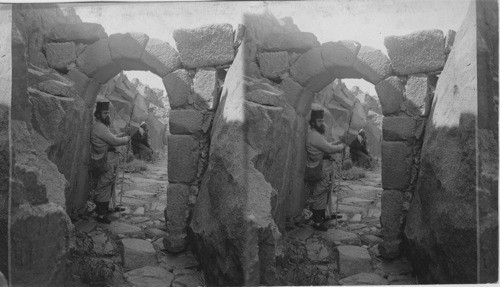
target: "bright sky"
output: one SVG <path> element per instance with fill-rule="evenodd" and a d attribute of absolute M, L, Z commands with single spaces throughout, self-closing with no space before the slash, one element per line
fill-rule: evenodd
<path fill-rule="evenodd" d="M 193 28 L 210 23 L 231 23 L 235 28 L 238 23 L 243 23 L 242 16 L 244 12 L 259 13 L 266 7 L 278 18 L 291 16 L 301 31 L 314 33 L 321 43 L 342 40 L 355 40 L 364 45 L 376 48 L 387 54 L 386 48 L 383 44 L 385 36 L 407 34 L 415 31 L 429 29 L 441 29 L 445 33 L 450 29 L 457 31 L 466 15 L 470 0 L 326 0 L 316 1 L 265 1 L 207 2 L 128 3 L 108 3 L 59 4 L 62 8 L 68 5 L 74 6 L 77 14 L 85 22 L 101 23 L 108 34 L 131 32 L 142 32 L 152 37 L 168 42 L 175 47 L 175 42 L 172 37 L 173 31 L 178 28 Z M 129 71 L 125 73 L 131 78 L 137 77 L 143 82 L 153 87 L 164 89 L 161 79 L 150 72 Z M 356 85 L 373 95 L 375 91 L 373 85 L 363 80 L 344 80 L 348 86 Z"/>

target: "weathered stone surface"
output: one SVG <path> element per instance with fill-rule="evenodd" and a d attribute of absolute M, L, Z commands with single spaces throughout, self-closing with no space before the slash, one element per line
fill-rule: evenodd
<path fill-rule="evenodd" d="M 69 24 L 63 23 L 54 25 L 49 35 L 50 39 L 56 42 L 80 42 L 88 44 L 94 43 L 100 39 L 107 38 L 106 34 L 103 27 L 99 24 L 93 23 L 81 23 Z"/>
<path fill-rule="evenodd" d="M 172 182 L 178 182 L 189 183 L 193 182 L 196 178 L 198 158 L 198 142 L 190 136 L 186 135 L 168 135 L 168 154 L 170 155 L 168 159 L 169 181 Z"/>
<path fill-rule="evenodd" d="M 246 93 L 246 100 L 255 103 L 267 106 L 279 106 L 283 104 L 284 100 L 281 92 L 277 93 L 274 93 L 266 90 L 258 89 L 260 90 L 256 90 L 249 92 Z"/>
<path fill-rule="evenodd" d="M 280 52 L 260 53 L 258 56 L 259 66 L 260 64 L 260 70 L 263 76 L 267 78 L 272 79 L 278 78 L 285 72 L 290 68 L 289 63 L 288 54 L 285 50 Z"/>
<path fill-rule="evenodd" d="M 71 223 L 63 208 L 53 203 L 46 203 L 48 204 L 35 205 L 24 204 L 12 210 L 11 216 L 10 237 L 12 255 L 10 284 L 14 286 L 60 286 L 64 285 L 66 273 L 66 257 L 69 252 L 68 247 L 69 244 L 68 239 Z M 37 234 L 36 238 L 33 234 Z"/>
<path fill-rule="evenodd" d="M 411 148 L 406 145 L 405 142 L 394 142 L 382 141 L 382 185 L 384 189 L 403 189 L 407 188 L 410 182 L 411 167 L 413 160 L 411 152 Z"/>
<path fill-rule="evenodd" d="M 327 262 L 328 260 L 329 255 L 330 255 L 326 247 L 316 238 L 312 238 L 307 240 L 305 244 L 307 255 L 308 258 L 313 262 Z"/>
<path fill-rule="evenodd" d="M 166 232 L 162 230 L 155 228 L 148 228 L 145 230 L 146 236 L 148 236 L 150 238 L 155 238 L 162 237 L 166 235 Z"/>
<path fill-rule="evenodd" d="M 27 50 L 28 58 L 29 62 L 35 66 L 42 68 L 49 68 L 48 63 L 45 56 L 42 52 L 43 42 L 43 36 L 42 32 L 38 30 L 39 31 L 36 31 L 32 32 L 28 40 L 28 52 Z"/>
<path fill-rule="evenodd" d="M 408 111 L 415 115 L 419 115 L 428 116 L 432 105 L 430 97 L 430 89 L 428 77 L 426 74 L 417 74 L 409 76 L 405 87 L 405 106 Z"/>
<path fill-rule="evenodd" d="M 387 48 L 389 57 L 391 59 L 395 74 L 400 75 L 407 75 L 411 74 L 436 71 L 442 69 L 445 63 L 444 42 L 444 36 L 442 30 L 425 30 L 401 36 L 389 36 L 384 39 L 384 44 Z"/>
<path fill-rule="evenodd" d="M 336 242 L 341 242 L 345 244 L 352 245 L 356 245 L 360 246 L 361 245 L 361 241 L 359 237 L 354 233 L 348 232 L 338 229 L 329 229 L 325 235 L 323 235 L 323 236 L 328 243 L 333 244 Z"/>
<path fill-rule="evenodd" d="M 478 19 L 488 19 L 476 16 L 482 4 L 471 2 L 468 13 L 455 38 L 455 43 L 437 83 L 432 113 L 429 118 L 421 153 L 420 172 L 410 209 L 407 216 L 405 234 L 408 239 L 410 256 L 414 264 L 419 283 L 436 283 L 461 284 L 477 282 L 478 272 L 476 259 L 477 253 L 477 204 L 483 205 L 476 201 L 477 189 L 476 155 L 477 133 L 476 127 L 479 109 L 478 102 L 491 98 L 492 93 L 478 94 L 480 76 L 478 72 L 479 59 L 478 54 Z M 448 266 L 444 270 L 437 266 Z M 498 20 L 491 20 L 497 26 Z M 485 31 L 489 31 L 492 26 L 488 26 Z"/>
<path fill-rule="evenodd" d="M 199 256 L 207 284 L 212 285 L 274 285 L 276 273 L 276 255 L 278 251 L 278 240 L 281 235 L 278 226 L 284 230 L 286 212 L 287 196 L 292 181 L 296 155 L 293 151 L 295 143 L 291 140 L 297 115 L 289 105 L 279 108 L 256 104 L 245 100 L 246 89 L 244 49 L 240 48 L 237 55 L 226 76 L 219 107 L 213 121 L 212 138 L 210 149 L 210 163 L 204 176 L 194 210 L 190 228 L 194 238 L 196 251 Z"/>
<path fill-rule="evenodd" d="M 379 98 L 382 109 L 383 115 L 386 116 L 396 113 L 400 110 L 401 103 L 403 103 L 404 86 L 402 84 L 400 80 L 397 76 L 391 76 L 375 85 L 375 89 Z"/>
<path fill-rule="evenodd" d="M 179 234 L 164 236 L 163 241 L 164 248 L 170 252 L 174 253 L 178 253 L 184 250 L 186 247 L 188 243 L 187 238 L 187 234 L 185 233 L 177 233 Z"/>
<path fill-rule="evenodd" d="M 210 109 L 214 108 L 214 104 L 216 103 L 217 89 L 218 91 L 217 82 L 217 71 L 213 68 L 198 68 L 193 80 L 194 102 L 195 107 L 199 109 L 203 109 L 207 108 Z"/>
<path fill-rule="evenodd" d="M 261 48 L 265 51 L 287 51 L 303 53 L 315 47 L 319 47 L 320 45 L 315 35 L 311 33 L 307 32 L 290 32 L 288 33 L 270 33 L 266 35 L 262 44 L 261 43 Z"/>
<path fill-rule="evenodd" d="M 127 69 L 140 70 L 146 70 L 149 68 L 141 61 L 141 57 L 145 49 L 145 47 L 149 39 L 148 35 L 141 33 L 127 33 L 123 34 L 117 33 L 119 34 L 113 34 L 109 36 L 108 40 L 111 57 L 115 63 L 119 65 L 122 69 L 129 70 Z"/>
<path fill-rule="evenodd" d="M 123 255 L 122 255 L 124 267 L 131 270 L 147 266 L 153 266 L 157 265 L 156 252 L 154 248 L 151 243 L 145 240 L 138 239 L 132 238 L 125 238 L 121 240 L 123 247 Z"/>
<path fill-rule="evenodd" d="M 382 238 L 386 241 L 390 241 L 400 239 L 400 236 L 402 233 L 401 227 L 403 222 L 403 192 L 396 190 L 385 190 L 382 192 L 382 196 L 381 200 L 382 204 L 380 221 L 382 228 Z"/>
<path fill-rule="evenodd" d="M 448 30 L 448 31 L 445 38 L 445 55 L 448 55 L 453 47 L 454 42 L 456 34 L 456 31 L 452 30 Z"/>
<path fill-rule="evenodd" d="M 378 250 L 381 256 L 386 259 L 394 259 L 400 257 L 403 249 L 402 239 L 395 239 L 390 241 L 385 241 L 381 243 L 378 244 Z"/>
<path fill-rule="evenodd" d="M 358 71 L 354 70 L 354 64 L 357 58 L 358 53 L 360 50 L 361 46 L 358 42 L 352 41 L 340 41 L 336 42 L 331 42 L 323 43 L 321 47 L 321 52 L 323 57 L 324 65 L 329 72 L 336 78 L 361 78 L 362 76 Z"/>
<path fill-rule="evenodd" d="M 95 233 L 90 235 L 92 239 L 93 245 L 93 252 L 99 255 L 113 255 L 114 253 L 114 249 L 113 244 L 112 244 L 110 239 L 102 232 L 97 232 Z"/>
<path fill-rule="evenodd" d="M 170 285 L 174 278 L 174 275 L 163 268 L 159 267 L 147 266 L 141 268 L 135 269 L 125 273 L 124 275 L 127 281 L 133 284 L 133 286 L 140 287 L 159 287 L 170 286 Z"/>
<path fill-rule="evenodd" d="M 200 280 L 200 278 L 199 276 L 195 276 L 191 274 L 187 275 L 186 275 L 178 277 L 172 282 L 172 287 L 176 287 L 193 286 L 199 286 L 203 284 Z"/>
<path fill-rule="evenodd" d="M 339 258 L 337 263 L 339 272 L 344 276 L 348 276 L 356 274 L 363 272 L 372 272 L 371 258 L 367 250 L 361 247 L 348 245 L 341 245 L 337 247 L 339 254 Z"/>
<path fill-rule="evenodd" d="M 325 68 L 323 64 L 323 60 L 320 48 L 313 48 L 301 56 L 292 66 L 290 70 L 290 75 L 303 86 L 310 88 L 314 92 L 318 92 L 322 90 L 326 85 L 333 81 L 333 77 Z"/>
<path fill-rule="evenodd" d="M 153 73 L 163 78 L 176 69 L 180 68 L 181 64 L 179 52 L 168 43 L 154 38 L 150 38 L 145 47 L 145 49 L 141 57 L 141 61 L 149 67 Z"/>
<path fill-rule="evenodd" d="M 52 80 L 46 80 L 48 81 L 41 82 L 37 84 L 38 89 L 43 92 L 48 93 L 52 95 L 63 97 L 73 98 L 76 97 L 77 93 L 76 91 L 71 84 L 67 82 L 63 82 Z"/>
<path fill-rule="evenodd" d="M 188 97 L 191 93 L 191 88 L 193 81 L 188 72 L 183 69 L 172 72 L 162 79 L 168 96 L 170 105 L 172 109 L 180 107 L 184 105 L 188 102 Z"/>
<path fill-rule="evenodd" d="M 66 70 L 68 66 L 76 60 L 75 44 L 72 41 L 67 43 L 49 43 L 45 45 L 46 59 L 47 57 L 48 65 L 52 68 L 57 69 Z"/>
<path fill-rule="evenodd" d="M 148 109 L 147 104 L 143 96 L 139 94 L 135 97 L 132 116 L 131 120 L 136 123 L 140 123 L 148 118 Z"/>
<path fill-rule="evenodd" d="M 362 242 L 364 245 L 371 246 L 378 244 L 384 241 L 383 240 L 383 239 L 377 236 L 369 234 L 363 234 L 361 237 Z"/>
<path fill-rule="evenodd" d="M 184 184 L 171 184 L 168 186 L 167 195 L 168 200 L 167 203 L 167 207 L 164 212 L 165 212 L 165 217 L 167 228 L 167 233 L 170 235 L 174 235 L 181 234 L 186 232 L 187 224 L 187 220 L 189 213 L 188 205 L 189 193 L 189 186 Z"/>
<path fill-rule="evenodd" d="M 233 30 L 231 24 L 213 24 L 191 29 L 178 29 L 174 30 L 173 36 L 180 54 L 182 64 L 187 68 L 195 68 L 228 64 L 233 61 L 234 57 L 233 40 Z"/>
<path fill-rule="evenodd" d="M 295 81 L 290 77 L 285 77 L 280 84 L 280 88 L 284 91 L 284 96 L 287 101 L 291 106 L 295 107 L 296 104 L 298 100 L 301 96 L 304 89 L 300 84 Z"/>
<path fill-rule="evenodd" d="M 74 83 L 74 87 L 76 90 L 79 96 L 83 98 L 85 90 L 86 89 L 88 85 L 90 80 L 86 75 L 76 68 L 71 68 L 73 69 L 70 69 L 67 75 L 70 80 Z"/>
<path fill-rule="evenodd" d="M 416 126 L 416 121 L 412 117 L 398 116 L 393 117 L 384 117 L 383 122 L 382 128 L 383 132 L 383 139 L 386 141 L 401 141 L 406 140 L 413 136 L 415 132 Z"/>
<path fill-rule="evenodd" d="M 310 237 L 311 237 L 314 231 L 315 230 L 311 229 L 297 228 L 288 233 L 287 236 L 293 238 L 303 241 L 304 241 Z"/>
<path fill-rule="evenodd" d="M 356 60 L 354 63 L 354 68 L 358 73 L 362 75 L 362 78 L 375 85 L 388 77 L 393 73 L 393 69 L 391 64 L 391 60 L 379 50 L 368 46 L 362 46 L 359 50 Z"/>
<path fill-rule="evenodd" d="M 377 274 L 373 273 L 358 273 L 360 274 L 353 275 L 340 280 L 339 283 L 342 285 L 388 285 L 388 280 Z"/>
<path fill-rule="evenodd" d="M 120 222 L 113 221 L 109 226 L 108 229 L 112 234 L 117 235 L 122 235 L 134 237 L 140 237 L 144 235 L 144 234 L 141 228 L 136 226 Z"/>
<path fill-rule="evenodd" d="M 122 69 L 112 60 L 107 39 L 102 39 L 89 46 L 85 50 L 77 59 L 77 64 L 78 68 L 82 71 L 88 76 L 97 80 L 101 83 L 105 83 L 106 82 L 117 74 Z"/>

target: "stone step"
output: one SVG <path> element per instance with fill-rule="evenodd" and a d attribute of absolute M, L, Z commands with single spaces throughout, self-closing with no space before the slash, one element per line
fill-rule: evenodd
<path fill-rule="evenodd" d="M 153 266 L 157 265 L 156 252 L 151 242 L 145 240 L 133 238 L 125 238 L 121 240 L 123 247 L 123 260 L 124 268 L 131 270 L 147 266 Z"/>
<path fill-rule="evenodd" d="M 367 249 L 361 247 L 350 245 L 342 245 L 337 247 L 338 251 L 339 251 L 337 263 L 338 265 L 338 269 L 341 275 L 346 276 L 354 275 L 363 272 L 370 273 L 372 272 L 371 257 Z"/>
<path fill-rule="evenodd" d="M 329 229 L 326 233 L 322 234 L 322 237 L 330 244 L 343 244 L 358 245 L 362 245 L 361 240 L 356 234 L 337 229 Z"/>

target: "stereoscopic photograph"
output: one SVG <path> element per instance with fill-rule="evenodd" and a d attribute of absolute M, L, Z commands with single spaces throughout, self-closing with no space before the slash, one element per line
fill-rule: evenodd
<path fill-rule="evenodd" d="M 309 1 L 221 1 L 0 3 L 0 287 L 116 286 L 125 287 L 398 285 L 498 283 L 498 2 L 493 0 L 315 0 Z"/>

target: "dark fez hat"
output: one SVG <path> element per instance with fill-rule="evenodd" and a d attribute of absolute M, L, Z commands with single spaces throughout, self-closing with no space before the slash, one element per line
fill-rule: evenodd
<path fill-rule="evenodd" d="M 110 102 L 106 102 L 108 101 L 104 102 L 97 102 L 96 107 L 96 111 L 110 110 L 109 109 Z"/>
<path fill-rule="evenodd" d="M 311 111 L 311 119 L 314 120 L 319 119 L 323 119 L 324 117 L 324 110 L 322 109 L 314 109 L 312 110 Z"/>

